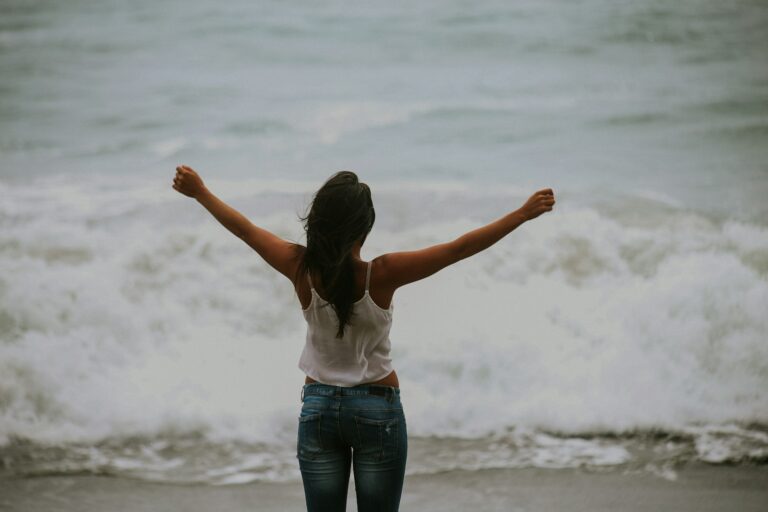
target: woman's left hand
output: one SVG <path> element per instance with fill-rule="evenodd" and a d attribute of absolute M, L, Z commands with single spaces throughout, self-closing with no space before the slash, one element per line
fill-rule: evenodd
<path fill-rule="evenodd" d="M 173 181 L 173 188 L 184 195 L 194 198 L 198 197 L 202 193 L 206 190 L 206 188 L 200 176 L 191 168 L 185 165 L 176 166 L 176 174 Z"/>

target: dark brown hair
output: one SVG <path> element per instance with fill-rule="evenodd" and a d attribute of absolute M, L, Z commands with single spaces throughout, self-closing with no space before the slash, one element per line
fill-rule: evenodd
<path fill-rule="evenodd" d="M 351 255 L 351 250 L 355 242 L 359 240 L 363 243 L 374 225 L 375 215 L 370 189 L 365 183 L 359 182 L 357 175 L 350 171 L 341 171 L 329 178 L 314 196 L 307 215 L 299 218 L 304 224 L 307 241 L 306 249 L 301 257 L 297 272 L 297 279 L 309 274 L 320 281 L 327 301 L 333 308 L 339 320 L 337 338 L 342 338 L 346 325 L 351 322 L 355 290 L 354 270 Z"/>

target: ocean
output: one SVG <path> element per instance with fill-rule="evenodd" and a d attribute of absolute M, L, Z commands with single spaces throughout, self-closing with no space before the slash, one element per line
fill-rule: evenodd
<path fill-rule="evenodd" d="M 674 480 L 677 469 L 691 462 L 762 465 L 768 461 L 768 6 L 762 1 L 522 1 L 329 2 L 5 0 L 0 7 L 0 472 L 6 475 L 109 474 L 155 481 L 222 485 L 299 479 L 295 450 L 302 375 L 297 366 L 306 328 L 291 284 L 215 221 L 201 206 L 170 188 L 177 164 L 195 168 L 213 192 L 261 226 L 289 240 L 304 242 L 300 221 L 316 189 L 336 170 L 354 170 L 371 188 L 378 219 L 362 250 L 363 259 L 452 240 L 519 207 L 536 189 L 553 188 L 558 201 L 554 211 L 520 227 L 488 250 L 396 292 L 391 340 L 409 429 L 408 474 L 523 467 L 639 471 Z"/>

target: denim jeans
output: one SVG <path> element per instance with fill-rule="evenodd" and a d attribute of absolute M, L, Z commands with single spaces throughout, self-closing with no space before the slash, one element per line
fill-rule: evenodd
<path fill-rule="evenodd" d="M 398 510 L 403 485 L 407 451 L 407 430 L 398 388 L 363 385 L 352 387 L 342 387 L 313 383 L 304 386 L 302 393 L 303 402 L 298 429 L 297 455 L 302 477 L 308 511 L 339 512 L 345 511 L 351 465 L 353 469 L 358 512 L 382 511 L 391 512 Z"/>

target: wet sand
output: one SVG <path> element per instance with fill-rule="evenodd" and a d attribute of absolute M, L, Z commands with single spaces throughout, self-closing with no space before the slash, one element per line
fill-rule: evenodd
<path fill-rule="evenodd" d="M 625 473 L 620 471 L 596 472 L 580 470 L 519 469 L 446 472 L 434 475 L 407 476 L 401 507 L 401 511 L 502 511 L 507 512 L 590 511 L 718 511 L 763 512 L 768 510 L 768 466 L 710 466 L 701 464 L 680 469 L 674 481 L 647 473 Z M 0 478 L 0 510 L 31 512 L 53 511 L 62 512 L 123 512 L 176 511 L 183 512 L 305 511 L 303 492 L 300 482 L 282 483 L 258 483 L 230 486 L 182 485 L 152 483 L 121 477 L 95 476 L 48 476 L 31 478 Z M 351 486 L 347 510 L 356 510 Z"/>

